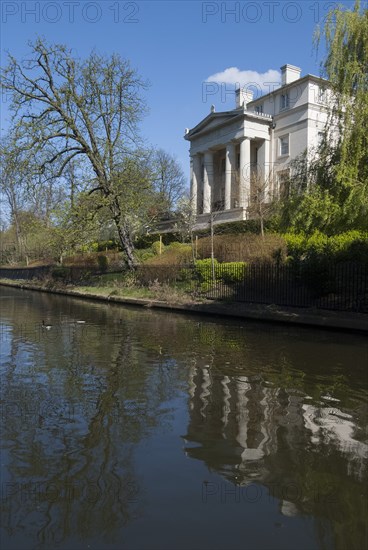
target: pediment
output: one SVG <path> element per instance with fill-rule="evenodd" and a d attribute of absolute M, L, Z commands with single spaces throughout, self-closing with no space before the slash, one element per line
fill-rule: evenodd
<path fill-rule="evenodd" d="M 189 140 L 195 137 L 200 133 L 209 131 L 221 126 L 226 123 L 232 121 L 236 118 L 243 115 L 243 110 L 234 110 L 232 111 L 216 113 L 211 113 L 185 135 L 185 138 Z"/>

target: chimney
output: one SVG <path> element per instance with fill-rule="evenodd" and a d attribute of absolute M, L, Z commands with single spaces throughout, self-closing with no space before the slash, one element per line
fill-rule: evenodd
<path fill-rule="evenodd" d="M 245 107 L 246 109 L 247 104 L 253 100 L 253 92 L 250 90 L 246 90 L 239 88 L 235 91 L 236 99 L 236 108 L 237 108 Z"/>
<path fill-rule="evenodd" d="M 300 68 L 289 64 L 286 64 L 280 68 L 281 72 L 281 82 L 282 86 L 293 82 L 299 79 L 300 78 L 301 70 Z"/>

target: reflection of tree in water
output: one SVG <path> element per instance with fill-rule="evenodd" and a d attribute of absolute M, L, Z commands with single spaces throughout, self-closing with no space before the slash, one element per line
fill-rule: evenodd
<path fill-rule="evenodd" d="M 21 535 L 27 529 L 27 541 L 37 541 L 41 545 L 52 545 L 75 537 L 111 540 L 121 528 L 139 514 L 144 500 L 141 483 L 134 469 L 134 447 L 158 425 L 164 426 L 169 419 L 169 411 L 160 408 L 162 402 L 170 398 L 173 392 L 172 377 L 166 358 L 151 357 L 150 361 L 142 345 L 138 345 L 141 335 L 134 331 L 134 324 L 117 324 L 113 339 L 109 330 L 99 332 L 99 338 L 91 339 L 87 332 L 81 337 L 83 327 L 60 325 L 56 338 L 44 333 L 16 334 L 16 328 L 12 336 L 5 381 L 2 394 L 9 420 L 4 428 L 7 443 L 9 475 L 8 496 L 3 502 L 4 525 L 9 533 Z M 28 356 L 27 363 L 35 365 L 29 370 L 20 363 L 26 347 Z"/>
<path fill-rule="evenodd" d="M 202 360 L 192 364 L 189 376 L 189 406 L 190 418 L 185 439 L 185 452 L 189 457 L 203 461 L 211 471 L 217 472 L 233 485 L 244 487 L 256 483 L 264 487 L 269 496 L 278 499 L 282 514 L 289 517 L 298 515 L 315 517 L 320 543 L 328 546 L 332 530 L 336 548 L 349 547 L 360 548 L 364 546 L 366 528 L 364 524 L 366 509 L 363 486 L 367 486 L 366 459 L 368 455 L 368 445 L 354 438 L 353 412 L 347 413 L 332 405 L 327 396 L 316 404 L 305 392 L 305 374 L 290 365 L 283 359 L 278 373 L 257 375 L 244 367 L 242 375 L 238 372 L 229 377 L 227 367 L 214 360 L 211 365 Z M 321 393 L 327 393 L 321 385 Z"/>
<path fill-rule="evenodd" d="M 28 538 L 51 545 L 57 541 L 69 541 L 73 536 L 107 540 L 142 511 L 144 503 L 143 485 L 134 468 L 134 447 L 153 430 L 164 429 L 170 424 L 170 407 L 166 403 L 179 391 L 188 391 L 190 396 L 186 451 L 190 457 L 199 459 L 239 488 L 255 482 L 267 488 L 280 502 L 284 515 L 303 514 L 319 518 L 322 541 L 325 522 L 332 524 L 337 547 L 347 547 L 346 538 L 350 532 L 353 547 L 358 547 L 363 531 L 364 506 L 359 503 L 367 473 L 356 447 L 346 441 L 346 432 L 355 443 L 362 439 L 361 450 L 364 456 L 363 436 L 355 426 L 363 424 L 363 367 L 366 354 L 357 347 L 352 358 L 352 346 L 326 345 L 327 336 L 285 328 L 276 331 L 272 326 L 225 324 L 144 310 L 139 311 L 28 292 L 26 300 L 10 302 L 3 312 L 4 317 L 15 323 L 2 391 L 9 414 L 4 430 L 9 457 L 10 483 L 21 484 L 31 481 L 30 498 L 10 486 L 11 497 L 3 503 L 8 510 L 3 523 L 10 532 L 21 533 L 27 528 Z M 61 327 L 56 331 L 24 334 L 18 327 L 25 322 L 34 326 L 44 318 Z M 44 486 L 34 498 L 31 491 L 37 482 L 57 489 L 47 492 Z M 338 482 L 337 504 L 329 503 Z M 339 403 L 321 399 L 328 394 L 340 399 Z M 353 416 L 351 420 L 338 415 L 337 409 Z M 86 319 L 86 326 L 76 326 L 75 319 Z"/>

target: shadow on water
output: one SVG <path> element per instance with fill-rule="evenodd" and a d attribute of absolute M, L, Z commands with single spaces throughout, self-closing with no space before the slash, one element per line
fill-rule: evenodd
<path fill-rule="evenodd" d="M 84 301 L 6 288 L 1 290 L 2 454 L 2 541 L 5 548 L 85 548 L 87 543 L 96 548 L 364 548 L 366 544 L 367 432 L 367 345 L 362 336 L 238 321 L 222 321 Z M 52 326 L 49 331 L 42 327 L 42 321 Z"/>

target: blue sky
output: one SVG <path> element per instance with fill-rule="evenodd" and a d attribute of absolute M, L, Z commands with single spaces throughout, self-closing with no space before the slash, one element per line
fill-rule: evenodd
<path fill-rule="evenodd" d="M 130 60 L 132 64 L 151 85 L 146 94 L 149 113 L 142 124 L 142 133 L 150 144 L 160 147 L 175 155 L 188 175 L 189 170 L 188 143 L 183 139 L 184 129 L 193 127 L 209 113 L 212 103 L 218 111 L 234 108 L 234 82 L 238 82 L 243 86 L 254 81 L 262 88 L 264 82 L 277 81 L 279 68 L 286 62 L 301 67 L 303 74 L 320 74 L 319 65 L 322 51 L 317 58 L 312 46 L 312 35 L 316 26 L 335 3 L 315 0 L 293 1 L 273 0 L 212 2 L 198 1 L 117 1 L 113 0 L 85 1 L 81 0 L 27 1 L 1 0 L 1 65 L 6 64 L 6 49 L 20 59 L 27 53 L 27 41 L 40 35 L 52 42 L 64 43 L 73 48 L 77 56 L 86 57 L 93 48 L 102 53 L 117 52 Z M 3 97 L 2 106 L 3 116 L 1 126 L 3 130 L 7 128 L 7 102 Z M 217 83 L 209 84 L 206 80 L 216 74 Z M 354 1 L 343 1 L 342 5 L 352 8 Z"/>

